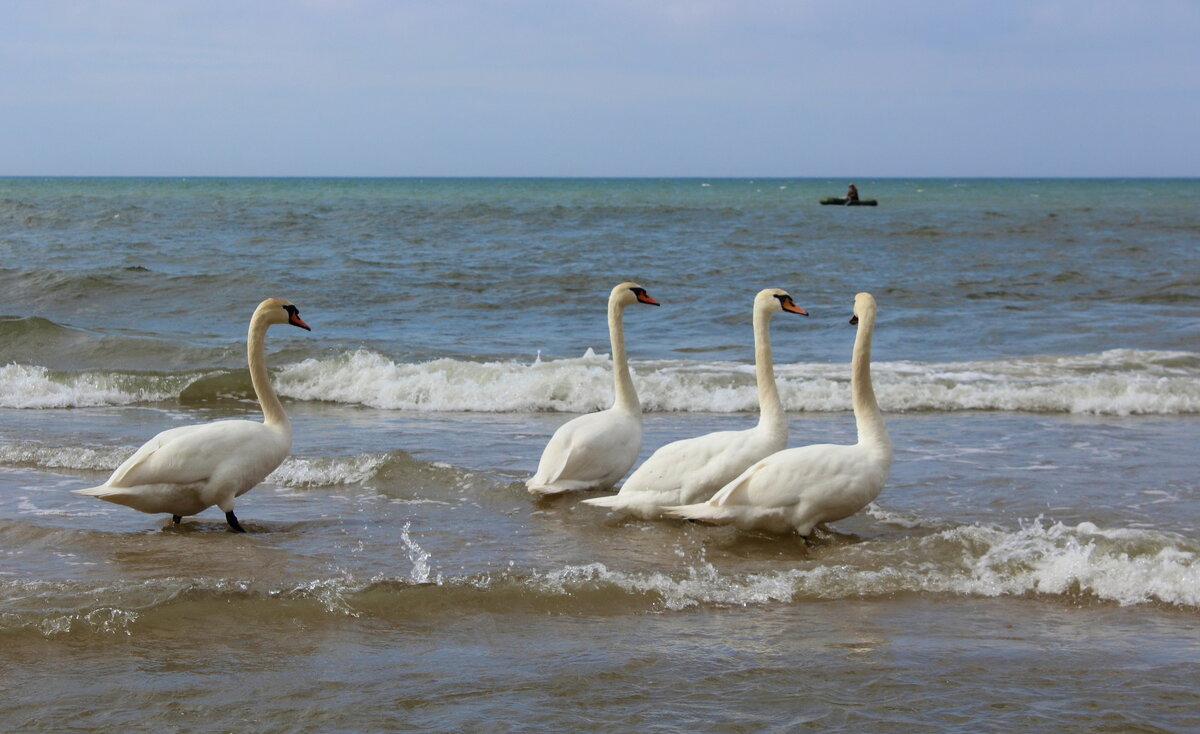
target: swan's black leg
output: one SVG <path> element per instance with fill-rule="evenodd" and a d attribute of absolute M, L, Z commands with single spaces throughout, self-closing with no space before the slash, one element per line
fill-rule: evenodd
<path fill-rule="evenodd" d="M 246 532 L 240 524 L 233 511 L 232 510 L 225 513 L 228 524 L 233 531 L 242 533 Z"/>
<path fill-rule="evenodd" d="M 179 525 L 182 519 L 182 516 L 178 515 L 174 515 L 173 514 L 172 519 L 174 525 Z"/>

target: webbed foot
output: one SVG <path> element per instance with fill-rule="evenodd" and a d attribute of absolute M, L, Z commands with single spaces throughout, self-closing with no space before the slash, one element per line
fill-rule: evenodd
<path fill-rule="evenodd" d="M 174 525 L 178 525 L 181 523 L 182 517 L 183 516 L 177 515 L 172 515 L 172 521 Z"/>

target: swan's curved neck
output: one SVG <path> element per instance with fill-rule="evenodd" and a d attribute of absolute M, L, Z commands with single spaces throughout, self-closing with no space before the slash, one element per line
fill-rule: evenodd
<path fill-rule="evenodd" d="M 640 405 L 629 369 L 624 340 L 622 319 L 624 307 L 614 299 L 610 299 L 608 307 L 608 323 L 612 353 L 614 384 L 614 406 L 636 413 L 640 412 Z"/>
<path fill-rule="evenodd" d="M 774 375 L 772 350 L 770 341 L 769 326 L 771 313 L 763 309 L 756 308 L 753 313 L 753 324 L 755 351 L 756 378 L 760 415 L 759 427 L 786 431 L 787 419 L 781 403 Z"/>
<path fill-rule="evenodd" d="M 254 389 L 264 416 L 264 424 L 290 430 L 290 424 L 281 404 L 271 383 L 265 360 L 264 339 L 269 324 L 257 315 L 251 321 L 248 334 L 247 351 L 249 371 Z"/>
<path fill-rule="evenodd" d="M 870 373 L 871 351 L 871 343 L 874 324 L 874 315 L 860 320 L 853 349 L 851 371 L 852 406 L 855 417 L 859 443 L 880 446 L 890 446 L 890 440 L 874 392 Z"/>

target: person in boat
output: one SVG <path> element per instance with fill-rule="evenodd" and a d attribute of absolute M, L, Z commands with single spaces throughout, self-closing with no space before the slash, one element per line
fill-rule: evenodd
<path fill-rule="evenodd" d="M 857 203 L 859 199 L 859 195 L 856 187 L 854 183 L 850 183 L 845 198 L 845 204 L 849 205 L 853 203 Z"/>

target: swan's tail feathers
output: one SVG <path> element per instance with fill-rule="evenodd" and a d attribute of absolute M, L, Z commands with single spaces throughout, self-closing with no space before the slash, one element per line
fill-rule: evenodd
<path fill-rule="evenodd" d="M 137 496 L 125 488 L 118 488 L 104 485 L 71 491 L 74 493 L 97 498 L 112 503 L 130 507 L 144 511 L 137 503 Z"/>
<path fill-rule="evenodd" d="M 614 494 L 584 499 L 583 503 L 600 507 L 611 509 L 621 507 L 624 503 L 619 494 Z"/>
<path fill-rule="evenodd" d="M 616 511 L 625 515 L 644 520 L 658 520 L 664 517 L 662 505 L 647 501 L 636 496 L 632 497 L 623 497 L 617 494 L 585 499 L 584 503 Z"/>
<path fill-rule="evenodd" d="M 71 490 L 73 493 L 86 496 L 90 496 L 105 499 L 121 491 L 105 485 L 101 485 L 94 487 L 81 489 Z"/>
<path fill-rule="evenodd" d="M 559 486 L 546 484 L 536 484 L 530 479 L 526 484 L 528 491 L 535 496 L 546 497 L 557 495 L 567 491 L 565 488 Z"/>
<path fill-rule="evenodd" d="M 666 517 L 689 520 L 714 524 L 724 524 L 732 521 L 726 508 L 707 502 L 694 504 L 668 507 L 663 508 L 663 515 Z"/>
<path fill-rule="evenodd" d="M 551 496 L 573 491 L 597 489 L 596 482 L 565 480 L 550 482 L 540 482 L 536 477 L 526 481 L 526 487 L 531 494 L 542 496 Z"/>

